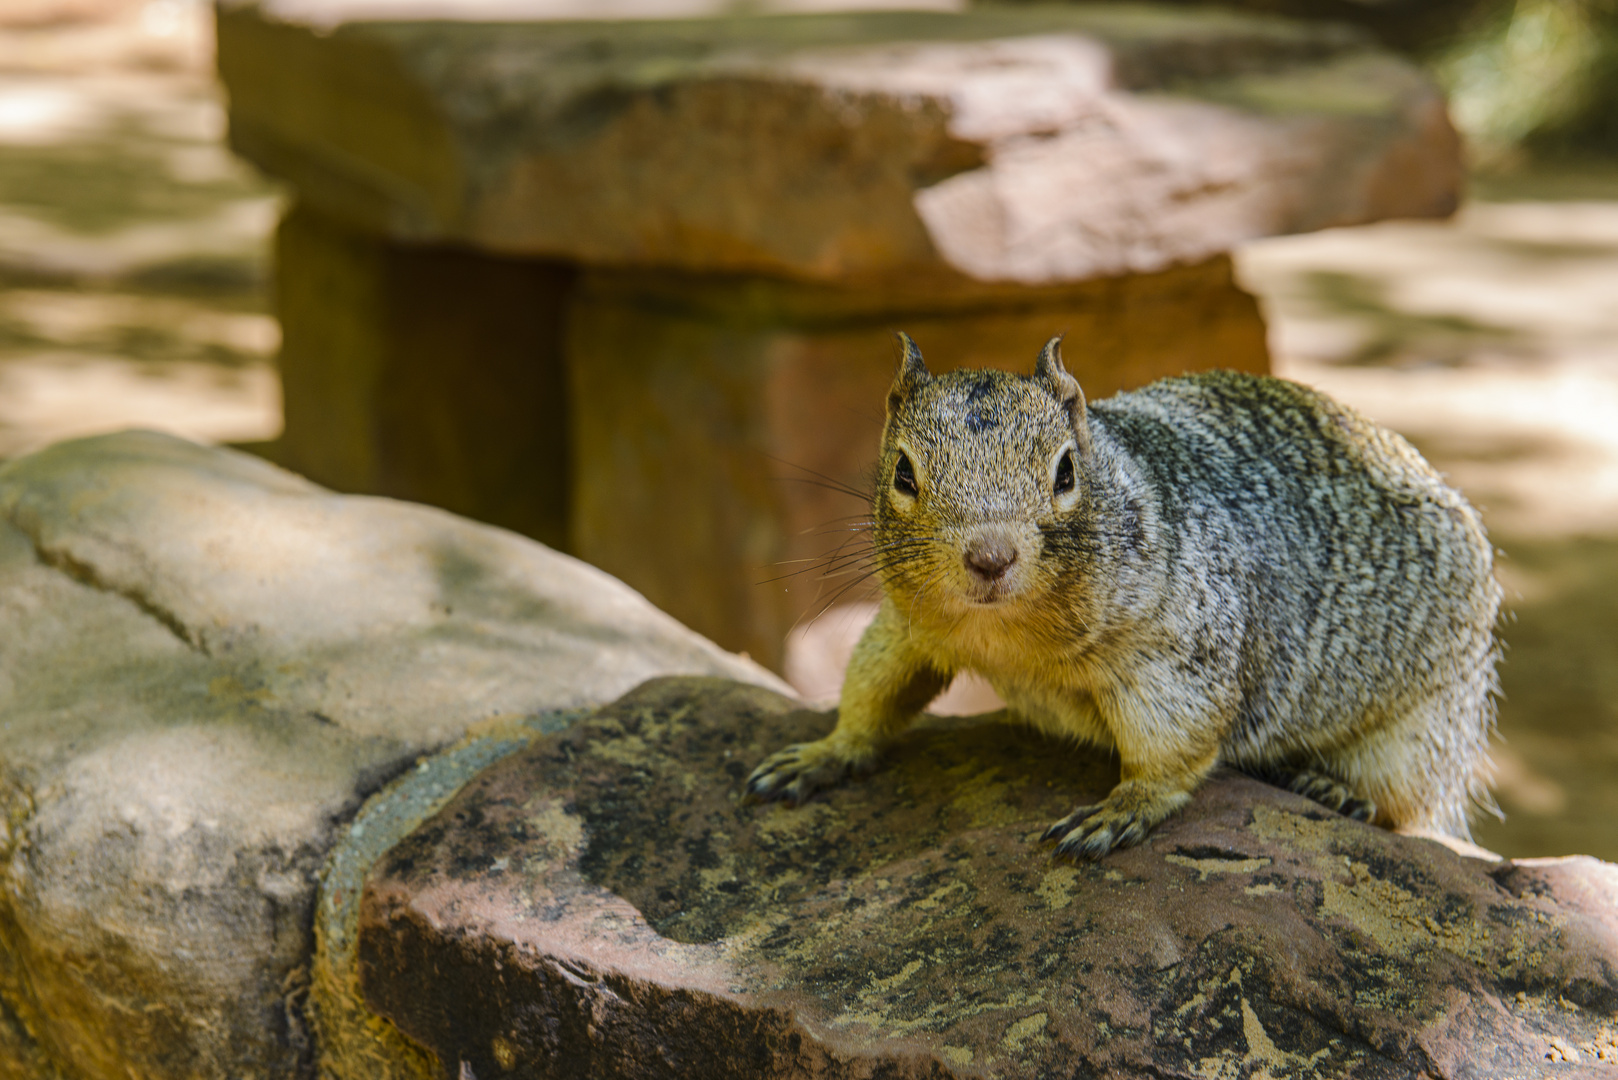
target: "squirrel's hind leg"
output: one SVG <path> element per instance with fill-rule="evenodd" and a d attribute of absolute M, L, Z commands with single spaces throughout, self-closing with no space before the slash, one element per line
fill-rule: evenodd
<path fill-rule="evenodd" d="M 1492 709 L 1484 691 L 1459 682 L 1395 712 L 1390 720 L 1334 752 L 1328 766 L 1376 802 L 1374 822 L 1399 832 L 1420 835 L 1437 833 L 1470 841 L 1468 814 L 1474 801 L 1487 806 L 1486 780 L 1489 768 L 1487 749 Z"/>
<path fill-rule="evenodd" d="M 1374 800 L 1357 794 L 1347 785 L 1326 773 L 1310 769 L 1279 766 L 1265 766 L 1240 770 L 1264 782 L 1304 796 L 1327 808 L 1357 821 L 1370 822 L 1375 818 L 1377 808 Z"/>

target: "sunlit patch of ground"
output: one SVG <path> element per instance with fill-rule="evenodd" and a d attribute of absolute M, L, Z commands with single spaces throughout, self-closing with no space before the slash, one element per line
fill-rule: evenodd
<path fill-rule="evenodd" d="M 32 358 L 0 362 L 0 456 L 16 456 L 66 438 L 136 427 L 168 431 L 206 444 L 268 439 L 279 432 L 279 379 L 268 365 L 229 368 L 197 362 L 134 362 L 125 357 L 45 353 Z"/>
<path fill-rule="evenodd" d="M 63 438 L 137 426 L 159 428 L 208 442 L 255 442 L 274 438 L 281 430 L 279 384 L 273 365 L 279 330 L 266 305 L 265 272 L 268 237 L 279 212 L 277 192 L 223 148 L 224 115 L 208 69 L 206 6 L 185 0 L 108 1 L 98 20 L 0 23 L 0 460 Z"/>
<path fill-rule="evenodd" d="M 1618 860 L 1618 199 L 1593 199 L 1595 192 L 1618 193 L 1618 170 L 1579 174 L 1526 176 L 1484 194 L 1512 201 L 1476 201 L 1450 223 L 1397 223 L 1268 241 L 1250 246 L 1239 258 L 1244 281 L 1266 303 L 1278 374 L 1315 385 L 1405 434 L 1481 508 L 1501 555 L 1497 568 L 1507 592 L 1498 778 L 1505 823 L 1484 820 L 1478 829 L 1480 843 L 1511 856 L 1581 852 Z"/>

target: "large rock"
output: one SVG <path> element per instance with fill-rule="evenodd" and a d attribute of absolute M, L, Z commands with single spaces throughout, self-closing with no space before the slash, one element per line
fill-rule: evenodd
<path fill-rule="evenodd" d="M 511 534 L 389 499 L 340 497 L 253 458 L 152 434 L 131 433 L 58 445 L 0 469 L 0 1028 L 0 1076 L 75 1078 L 292 1077 L 312 1075 L 315 1053 L 305 1012 L 317 871 L 364 798 L 423 754 L 459 740 L 473 727 L 546 728 L 537 718 L 609 699 L 656 673 L 703 672 L 780 686 L 758 667 L 715 648 L 600 571 Z"/>
<path fill-rule="evenodd" d="M 295 184 L 306 200 L 354 224 L 401 239 L 464 241 L 482 250 L 609 266 L 653 265 L 708 272 L 762 272 L 845 283 L 858 278 L 906 279 L 918 294 L 947 281 L 1048 284 L 1155 271 L 1220 255 L 1244 239 L 1396 217 L 1444 215 L 1454 208 L 1460 177 L 1459 149 L 1439 92 L 1419 71 L 1343 28 L 1202 11 L 1128 6 L 628 22 L 547 22 L 553 3 L 500 4 L 496 20 L 480 23 L 476 4 L 444 23 L 376 19 L 368 2 L 260 0 L 221 7 L 219 67 L 230 90 L 232 145 Z"/>
<path fill-rule="evenodd" d="M 715 680 L 660 680 L 490 768 L 376 865 L 361 903 L 359 957 L 366 998 L 436 1056 L 437 1076 L 742 1077 L 1405 1077 L 1598 1076 L 1618 1062 L 1618 867 L 1583 858 L 1514 863 L 1465 858 L 1433 842 L 1389 834 L 1236 774 L 1219 775 L 1143 845 L 1089 865 L 1054 864 L 1037 837 L 1048 822 L 1107 791 L 1117 765 L 985 719 L 928 722 L 905 737 L 879 772 L 797 809 L 742 803 L 742 778 L 767 751 L 824 732 L 829 721 L 769 692 Z"/>

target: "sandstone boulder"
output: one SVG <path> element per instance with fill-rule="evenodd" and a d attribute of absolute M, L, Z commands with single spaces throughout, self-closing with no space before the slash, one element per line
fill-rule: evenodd
<path fill-rule="evenodd" d="M 148 433 L 129 433 L 61 444 L 0 468 L 0 1075 L 44 1078 L 292 1077 L 313 1075 L 316 1053 L 306 1013 L 317 875 L 330 848 L 367 795 L 427 753 L 456 742 L 477 726 L 510 729 L 505 748 L 561 722 L 567 710 L 610 699 L 655 673 L 701 672 L 780 686 L 767 672 L 700 639 L 602 572 L 516 536 L 432 509 L 375 498 L 340 497 L 254 458 Z"/>
<path fill-rule="evenodd" d="M 1588 859 L 1509 863 L 1467 858 L 1430 841 L 1391 835 L 1234 773 L 1218 776 L 1143 845 L 1090 865 L 1055 864 L 1037 839 L 1046 823 L 1107 791 L 1117 766 L 984 719 L 929 721 L 908 735 L 877 774 L 797 808 L 743 804 L 741 781 L 764 753 L 825 731 L 830 719 L 762 689 L 713 680 L 660 680 L 490 768 L 377 864 L 360 905 L 360 982 L 369 1001 L 436 1056 L 439 1077 L 562 1076 L 617 1077 L 1464 1077 L 1609 1075 L 1618 1058 L 1618 867 Z"/>
<path fill-rule="evenodd" d="M 759 272 L 832 282 L 880 278 L 925 298 L 947 281 L 1044 285 L 1163 270 L 1224 254 L 1243 239 L 1404 216 L 1441 216 L 1453 209 L 1461 176 L 1458 144 L 1438 89 L 1415 68 L 1347 29 L 1226 13 L 1131 5 L 590 22 L 556 21 L 553 3 L 463 5 L 454 21 L 408 20 L 411 5 L 329 0 L 256 0 L 220 8 L 219 67 L 231 94 L 231 142 L 327 213 L 399 240 L 459 241 L 484 251 L 607 266 L 664 266 L 704 272 Z"/>

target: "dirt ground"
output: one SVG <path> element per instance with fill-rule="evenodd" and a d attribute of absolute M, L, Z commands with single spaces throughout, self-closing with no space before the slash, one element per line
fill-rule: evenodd
<path fill-rule="evenodd" d="M 1499 550 L 1498 573 L 1506 592 L 1497 793 L 1506 821 L 1480 821 L 1476 836 L 1483 845 L 1512 856 L 1585 852 L 1618 861 L 1618 301 L 1618 173 L 1615 169 L 1541 174 L 1478 186 L 1468 207 L 1446 223 L 1395 223 L 1254 243 L 1239 258 L 1243 281 L 1262 298 L 1271 321 L 1276 373 L 1322 388 L 1404 434 L 1480 507 Z"/>
<path fill-rule="evenodd" d="M 1482 508 L 1497 544 L 1508 603 L 1499 749 L 1499 800 L 1507 819 L 1480 823 L 1479 842 L 1510 856 L 1587 853 L 1618 861 L 1618 302 L 1618 169 L 1529 175 L 1480 187 L 1454 222 L 1391 224 L 1262 242 L 1240 253 L 1242 279 L 1266 304 L 1278 373 L 1321 387 L 1407 435 Z M 193 0 L 29 0 L 28 18 L 0 16 L 0 460 L 61 438 L 131 426 L 158 427 L 209 442 L 258 442 L 278 434 L 277 329 L 268 309 L 264 259 L 281 194 L 222 148 L 223 113 L 209 73 L 207 11 Z M 798 673 L 810 690 L 836 684 L 836 627 Z"/>

